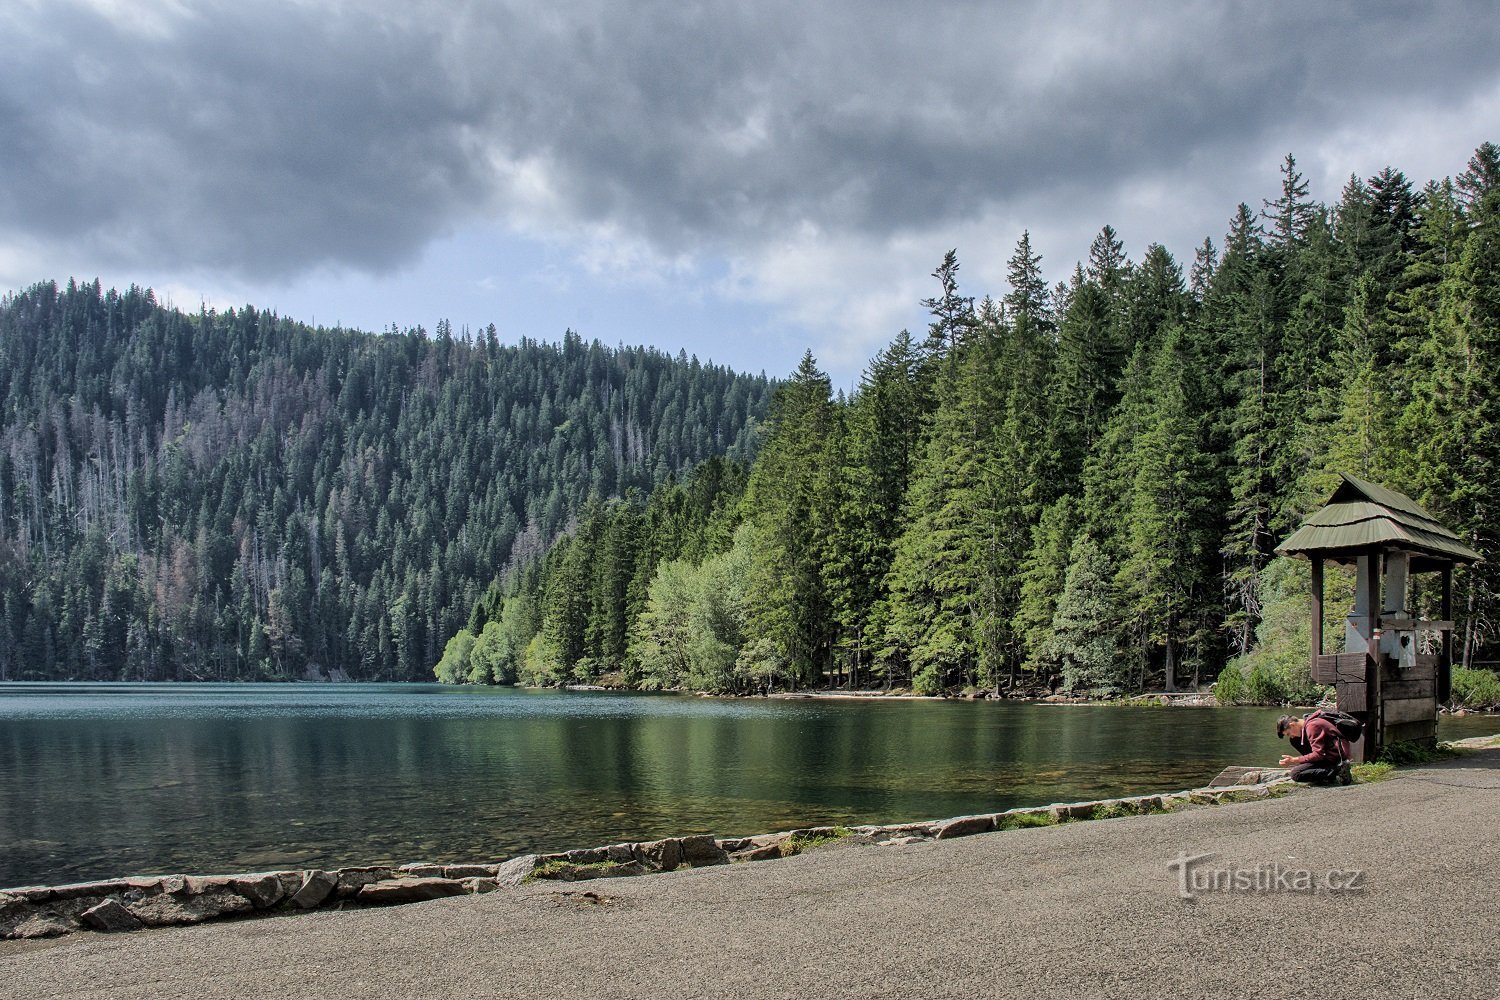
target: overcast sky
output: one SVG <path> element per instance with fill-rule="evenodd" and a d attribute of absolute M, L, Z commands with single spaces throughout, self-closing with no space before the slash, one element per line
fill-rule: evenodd
<path fill-rule="evenodd" d="M 1291 151 L 1321 200 L 1335 200 L 1346 177 L 1394 165 L 1418 182 L 1459 172 L 1479 142 L 1500 139 L 1500 17 L 1490 3 L 1164 3 L 626 2 L 619 0 L 196 2 L 189 0 L 4 0 L 0 23 L 0 291 L 66 277 L 151 286 L 179 307 L 259 305 L 306 321 L 368 328 L 496 325 L 503 338 L 558 339 L 566 327 L 607 343 L 646 343 L 780 376 L 810 347 L 842 387 L 903 327 L 926 328 L 918 300 L 936 289 L 930 273 L 949 248 L 958 248 L 964 292 L 1003 294 L 1005 261 L 1026 228 L 1052 282 L 1066 277 L 1102 224 L 1115 226 L 1133 257 L 1159 241 L 1186 263 L 1205 235 L 1219 242 L 1236 205 L 1275 196 L 1280 160 Z"/>

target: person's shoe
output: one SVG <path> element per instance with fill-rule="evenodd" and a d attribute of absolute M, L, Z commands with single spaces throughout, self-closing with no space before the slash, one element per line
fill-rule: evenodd
<path fill-rule="evenodd" d="M 1338 775 L 1339 784 L 1346 786 L 1353 783 L 1352 772 L 1350 762 L 1345 761 L 1340 764 Z"/>

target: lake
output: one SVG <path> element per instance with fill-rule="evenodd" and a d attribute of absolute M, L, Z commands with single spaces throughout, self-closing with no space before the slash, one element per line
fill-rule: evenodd
<path fill-rule="evenodd" d="M 741 835 L 808 825 L 916 820 L 1035 804 L 1182 788 L 1204 783 L 1228 763 L 1275 762 L 1285 745 L 1273 737 L 1273 709 L 1172 709 L 868 699 L 724 700 L 677 695 L 539 691 L 430 685 L 0 684 L 0 887 L 169 872 L 205 873 L 422 861 L 491 861 L 522 853 L 695 833 Z M 1495 732 L 1500 720 L 1473 717 L 1443 721 L 1443 739 Z"/>

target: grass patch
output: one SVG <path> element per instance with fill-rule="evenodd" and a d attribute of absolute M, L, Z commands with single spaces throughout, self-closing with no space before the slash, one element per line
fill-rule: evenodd
<path fill-rule="evenodd" d="M 847 827 L 839 826 L 832 828 L 831 832 L 803 836 L 795 835 L 782 842 L 780 848 L 782 857 L 789 857 L 807 850 L 835 842 L 853 835 L 853 831 Z"/>
<path fill-rule="evenodd" d="M 1373 783 L 1385 780 L 1392 776 L 1396 766 L 1384 760 L 1353 765 L 1350 770 L 1356 784 Z"/>
<path fill-rule="evenodd" d="M 1376 761 L 1398 766 L 1407 766 L 1431 763 L 1451 759 L 1462 755 L 1464 751 L 1447 742 L 1430 745 L 1423 742 L 1407 741 L 1390 744 L 1383 748 Z"/>
<path fill-rule="evenodd" d="M 1057 825 L 1057 818 L 1050 812 L 1005 814 L 997 818 L 995 830 L 1008 830 L 1052 826 Z"/>
<path fill-rule="evenodd" d="M 586 864 L 575 864 L 562 859 L 557 859 L 536 867 L 523 881 L 528 882 L 540 879 L 557 879 L 561 876 L 582 871 L 604 873 L 623 866 L 620 862 L 609 860 Z"/>

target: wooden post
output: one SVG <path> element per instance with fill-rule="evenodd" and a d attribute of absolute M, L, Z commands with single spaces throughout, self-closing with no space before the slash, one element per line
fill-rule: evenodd
<path fill-rule="evenodd" d="M 1316 673 L 1316 659 L 1323 654 L 1323 609 L 1324 587 L 1324 564 L 1320 553 L 1313 553 L 1311 564 L 1311 591 L 1312 601 L 1311 646 L 1313 661 L 1313 668 Z"/>
<path fill-rule="evenodd" d="M 1379 636 L 1380 610 L 1384 604 L 1381 598 L 1382 572 L 1380 550 L 1372 550 L 1367 562 L 1366 571 L 1370 613 L 1367 655 L 1367 688 L 1368 708 L 1363 753 L 1363 761 L 1374 760 L 1384 745 L 1382 691 L 1382 669 Z"/>
<path fill-rule="evenodd" d="M 1439 703 L 1447 702 L 1451 696 L 1451 685 L 1453 628 L 1443 630 L 1441 644 L 1441 650 L 1436 681 L 1436 698 Z M 1441 573 L 1441 619 L 1446 622 L 1453 622 L 1453 564 L 1450 562 L 1443 566 Z"/>

